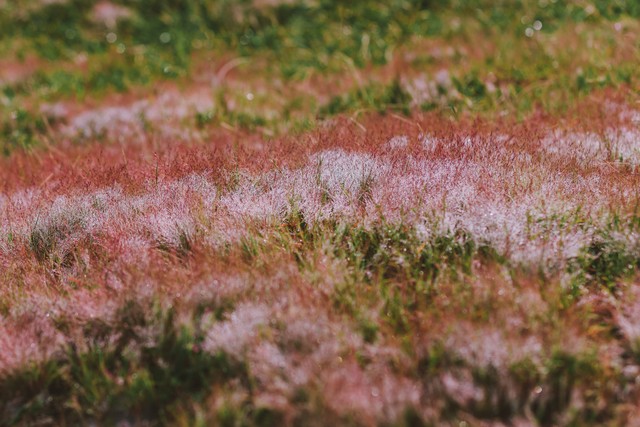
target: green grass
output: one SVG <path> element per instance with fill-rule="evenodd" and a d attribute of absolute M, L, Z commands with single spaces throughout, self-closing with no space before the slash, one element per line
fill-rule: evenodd
<path fill-rule="evenodd" d="M 48 119 L 35 110 L 40 103 L 71 99 L 86 102 L 113 92 L 126 92 L 139 86 L 149 89 L 160 80 L 173 79 L 187 83 L 193 76 L 192 65 L 213 53 L 217 56 L 243 56 L 250 62 L 242 68 L 244 74 L 251 72 L 252 63 L 278 64 L 261 70 L 254 83 L 260 90 L 275 78 L 296 83 L 314 75 L 328 80 L 352 75 L 367 66 L 373 74 L 362 73 L 349 90 L 332 94 L 328 102 L 321 102 L 303 89 L 293 91 L 289 102 L 272 100 L 268 95 L 230 110 L 223 98 L 242 100 L 245 90 L 222 86 L 216 90 L 224 94 L 213 111 L 198 113 L 194 120 L 200 129 L 224 124 L 237 129 L 273 136 L 289 130 L 305 131 L 313 127 L 317 120 L 337 114 L 395 111 L 407 114 L 413 109 L 435 110 L 447 115 L 467 112 L 492 116 L 510 113 L 522 118 L 539 109 L 551 113 L 565 113 L 580 98 L 602 88 L 636 88 L 635 70 L 640 57 L 637 46 L 629 45 L 623 56 L 619 33 L 611 22 L 623 23 L 631 34 L 637 30 L 638 5 L 633 1 L 593 2 L 493 2 L 485 8 L 468 1 L 429 2 L 420 0 L 362 1 L 348 7 L 336 0 L 326 0 L 305 4 L 298 2 L 263 8 L 252 7 L 251 1 L 149 1 L 117 2 L 131 9 L 131 16 L 110 29 L 90 20 L 94 0 L 72 0 L 68 2 L 22 8 L 6 4 L 0 18 L 0 52 L 17 59 L 35 55 L 46 61 L 33 75 L 2 87 L 5 104 L 9 103 L 17 119 L 0 117 L 1 133 L 0 150 L 6 155 L 15 149 L 41 145 L 46 135 Z M 453 87 L 443 91 L 440 99 L 417 103 L 408 93 L 400 78 L 421 72 L 429 80 L 443 67 L 450 73 Z M 408 51 L 414 58 L 392 78 L 383 78 L 377 74 L 383 65 L 403 56 Z M 454 49 L 449 57 L 434 56 L 432 49 L 423 49 L 425 41 Z M 538 21 L 542 27 L 529 38 L 524 33 Z M 83 55 L 86 59 L 85 70 L 73 65 Z M 106 40 L 109 33 L 115 34 L 117 39 Z"/>
<path fill-rule="evenodd" d="M 590 245 L 581 249 L 580 253 L 569 266 L 569 272 L 575 275 L 571 290 L 575 293 L 579 293 L 584 286 L 602 286 L 612 292 L 616 291 L 620 283 L 633 277 L 640 268 L 640 247 L 626 240 L 625 236 L 631 236 L 636 233 L 640 225 L 640 218 L 635 215 L 622 221 L 619 217 L 614 217 L 611 222 L 594 237 Z"/>
<path fill-rule="evenodd" d="M 39 422 L 51 422 L 65 425 L 95 423 L 112 425 L 122 422 L 149 422 L 162 424 L 175 420 L 176 415 L 194 417 L 192 403 L 202 401 L 216 385 L 235 379 L 246 383 L 248 374 L 243 364 L 230 358 L 223 353 L 210 354 L 199 349 L 203 338 L 200 332 L 177 324 L 174 311 L 131 301 L 120 308 L 112 324 L 97 319 L 86 324 L 83 331 L 85 346 L 81 349 L 71 345 L 62 353 L 12 373 L 0 381 L 0 394 L 3 402 L 0 406 L 1 425 L 32 425 Z M 196 315 L 195 324 L 200 321 Z"/>
<path fill-rule="evenodd" d="M 0 122 L 0 152 L 6 156 L 16 149 L 28 149 L 39 144 L 41 140 L 48 132 L 49 123 L 44 117 L 35 115 L 21 108 L 16 108 L 15 110 L 11 110 L 8 115 L 5 115 Z"/>
<path fill-rule="evenodd" d="M 443 411 L 449 413 L 452 420 L 456 419 L 461 404 L 460 396 L 449 394 L 439 381 L 437 375 L 447 372 L 463 378 L 468 375 L 479 392 L 478 397 L 465 406 L 471 415 L 481 420 L 501 420 L 505 422 L 529 414 L 542 425 L 548 425 L 560 422 L 560 416 L 566 417 L 566 410 L 576 389 L 605 376 L 593 354 L 570 354 L 563 351 L 551 351 L 548 357 L 541 361 L 525 359 L 516 362 L 508 368 L 508 372 L 501 372 L 492 365 L 484 366 L 475 365 L 453 353 L 446 350 L 441 344 L 435 343 L 418 365 L 418 371 L 435 393 L 439 393 L 443 396 L 446 407 Z M 608 385 L 604 384 L 585 403 L 583 407 L 572 413 L 561 422 L 579 425 L 602 422 L 612 415 L 607 408 L 600 408 L 597 404 L 597 398 L 610 397 Z M 615 380 L 615 375 L 610 380 Z"/>
<path fill-rule="evenodd" d="M 522 38 L 525 27 L 537 20 L 543 22 L 543 33 L 551 33 L 566 22 L 598 23 L 628 17 L 637 17 L 639 8 L 634 1 L 595 2 L 593 10 L 577 3 L 559 6 L 555 1 L 541 6 L 532 1 L 491 3 L 490 12 L 467 1 L 433 2 L 420 0 L 362 1 L 347 7 L 340 1 L 324 0 L 308 5 L 296 2 L 268 8 L 253 8 L 250 1 L 205 2 L 193 0 L 180 2 L 140 0 L 123 3 L 133 11 L 132 17 L 122 21 L 116 29 L 110 30 L 92 22 L 89 17 L 94 0 L 72 0 L 63 4 L 54 3 L 25 13 L 10 5 L 1 22 L 0 43 L 31 46 L 18 52 L 23 56 L 31 50 L 46 60 L 72 60 L 80 53 L 89 54 L 92 63 L 101 63 L 103 73 L 128 76 L 124 82 L 138 83 L 140 79 L 129 76 L 172 77 L 188 71 L 192 54 L 209 50 L 235 51 L 242 56 L 266 56 L 280 65 L 280 74 L 286 78 L 304 78 L 312 69 L 325 73 L 345 70 L 345 66 L 361 67 L 387 63 L 395 51 L 416 38 L 449 38 L 458 36 L 500 38 L 507 34 L 509 40 Z M 110 68 L 119 45 L 124 47 L 128 64 L 119 71 Z M 114 43 L 107 42 L 106 35 L 111 30 L 118 36 Z M 88 90 L 94 89 L 94 76 L 85 81 Z M 123 82 L 114 82 L 117 89 Z"/>
<path fill-rule="evenodd" d="M 317 114 L 322 118 L 336 115 L 341 113 L 359 111 L 375 111 L 383 113 L 387 111 L 398 111 L 408 115 L 411 110 L 411 104 L 412 98 L 401 85 L 398 80 L 394 80 L 388 85 L 373 83 L 357 88 L 351 92 L 341 95 L 334 96 L 327 104 L 320 107 Z"/>

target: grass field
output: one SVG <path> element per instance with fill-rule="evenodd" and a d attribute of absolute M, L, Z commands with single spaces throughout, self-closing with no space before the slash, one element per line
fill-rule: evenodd
<path fill-rule="evenodd" d="M 634 425 L 640 418 L 640 3 L 633 0 L 388 0 L 25 0 L 0 2 L 0 426 L 62 425 L 367 426 L 419 426 Z"/>

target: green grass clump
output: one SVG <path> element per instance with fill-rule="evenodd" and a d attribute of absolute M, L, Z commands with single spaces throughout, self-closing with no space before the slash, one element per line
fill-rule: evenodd
<path fill-rule="evenodd" d="M 378 331 L 366 314 L 368 309 L 378 310 L 385 323 L 399 334 L 407 334 L 411 332 L 410 320 L 414 313 L 428 309 L 433 296 L 437 294 L 440 279 L 463 284 L 464 277 L 472 274 L 472 264 L 475 259 L 500 262 L 496 252 L 478 244 L 463 232 L 435 236 L 426 240 L 419 238 L 414 229 L 407 226 L 381 223 L 371 228 L 329 222 L 309 225 L 302 214 L 295 211 L 286 218 L 282 232 L 276 233 L 275 240 L 277 247 L 286 249 L 294 258 L 302 270 L 313 271 L 315 257 L 319 251 L 346 263 L 349 274 L 344 281 L 336 284 L 332 298 L 337 309 L 355 317 L 365 340 L 374 341 Z M 245 242 L 246 261 L 253 263 L 260 259 L 260 253 L 268 250 L 259 243 L 261 238 Z"/>
<path fill-rule="evenodd" d="M 353 266 L 362 271 L 371 273 L 383 280 L 397 278 L 434 283 L 440 274 L 450 269 L 470 274 L 472 261 L 477 252 L 475 242 L 463 233 L 438 236 L 426 241 L 417 237 L 413 229 L 403 226 L 390 226 L 382 225 L 370 230 L 345 226 L 338 228 L 334 241 L 335 253 L 339 258 L 348 260 Z"/>
<path fill-rule="evenodd" d="M 612 292 L 617 290 L 621 282 L 630 278 L 640 269 L 640 248 L 625 237 L 637 232 L 640 225 L 640 218 L 635 214 L 625 220 L 615 215 L 606 227 L 595 234 L 590 244 L 581 249 L 577 257 L 571 261 L 568 268 L 570 273 L 575 276 L 571 288 L 573 293 L 577 295 L 584 286 L 602 286 Z"/>
<path fill-rule="evenodd" d="M 2 121 L 0 121 L 0 153 L 6 156 L 16 149 L 29 149 L 40 144 L 48 132 L 49 124 L 47 120 L 42 116 L 33 114 L 22 108 L 18 108 L 9 112 L 8 116 L 3 117 Z"/>
<path fill-rule="evenodd" d="M 184 418 L 185 412 L 194 409 L 187 404 L 204 400 L 214 386 L 235 379 L 246 383 L 247 373 L 242 363 L 232 360 L 223 353 L 210 354 L 201 350 L 202 335 L 178 325 L 173 310 L 154 309 L 133 301 L 122 306 L 111 325 L 99 320 L 88 323 L 84 329 L 85 348 L 80 349 L 71 343 L 64 352 L 42 362 L 26 367 L 0 379 L 0 416 L 3 425 L 31 425 L 42 422 L 70 425 L 94 423 L 112 425 L 122 422 L 145 423 L 169 423 L 178 413 Z"/>
<path fill-rule="evenodd" d="M 508 367 L 500 366 L 498 360 L 485 366 L 460 357 L 454 350 L 448 350 L 440 343 L 435 343 L 418 364 L 418 371 L 428 389 L 442 398 L 444 402 L 443 412 L 453 420 L 466 413 L 477 419 L 509 421 L 519 417 L 530 417 L 542 425 L 551 425 L 563 421 L 579 425 L 602 422 L 612 416 L 611 409 L 597 405 L 597 398 L 611 398 L 612 389 L 607 386 L 608 381 L 615 382 L 617 376 L 605 373 L 593 353 L 574 354 L 554 349 L 539 362 L 527 358 L 514 362 Z M 465 387 L 477 390 L 471 399 L 466 399 L 448 390 L 442 379 L 445 373 L 465 383 Z M 592 381 L 600 381 L 601 385 L 579 409 L 566 411 L 574 405 L 575 394 L 582 394 L 584 389 L 590 387 Z"/>
<path fill-rule="evenodd" d="M 616 283 L 619 279 L 631 275 L 640 265 L 640 258 L 628 250 L 623 242 L 610 240 L 594 240 L 583 252 L 578 261 L 586 276 L 587 281 L 602 284 L 611 289 L 615 288 Z"/>
<path fill-rule="evenodd" d="M 386 85 L 375 83 L 371 83 L 358 88 L 346 94 L 333 97 L 327 104 L 320 107 L 318 113 L 321 118 L 335 115 L 340 113 L 358 111 L 362 112 L 367 111 L 371 111 L 384 112 L 389 110 L 394 111 L 398 111 L 408 115 L 411 109 L 412 98 L 402 86 L 397 79 Z"/>

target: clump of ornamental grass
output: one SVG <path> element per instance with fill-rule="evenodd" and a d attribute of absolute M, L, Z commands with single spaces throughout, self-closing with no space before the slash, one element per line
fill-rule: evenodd
<path fill-rule="evenodd" d="M 89 322 L 84 327 L 82 349 L 72 343 L 51 357 L 3 374 L 0 391 L 4 403 L 0 406 L 0 416 L 9 424 L 25 425 L 49 420 L 58 423 L 170 422 L 188 399 L 202 399 L 216 383 L 222 384 L 234 378 L 246 383 L 247 374 L 244 367 L 230 359 L 222 352 L 211 354 L 200 350 L 202 336 L 178 324 L 173 311 L 129 301 L 118 310 L 113 321 L 105 324 L 100 318 Z"/>

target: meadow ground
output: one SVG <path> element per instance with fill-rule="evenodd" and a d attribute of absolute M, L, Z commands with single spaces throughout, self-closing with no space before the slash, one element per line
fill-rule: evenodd
<path fill-rule="evenodd" d="M 632 0 L 447 1 L 229 0 L 54 0 L 0 1 L 0 425 L 354 425 L 361 426 L 478 425 L 632 425 L 640 419 L 640 6 Z"/>

